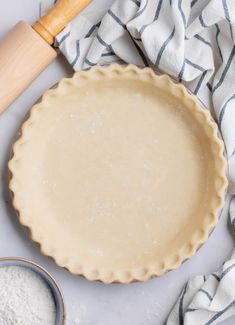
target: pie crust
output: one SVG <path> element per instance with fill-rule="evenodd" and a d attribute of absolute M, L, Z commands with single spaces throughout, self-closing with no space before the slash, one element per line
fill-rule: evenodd
<path fill-rule="evenodd" d="M 91 280 L 100 280 L 106 283 L 115 282 L 127 283 L 136 280 L 143 281 L 154 275 L 160 275 L 169 270 L 177 268 L 184 260 L 192 256 L 201 244 L 205 242 L 218 220 L 218 215 L 224 203 L 224 195 L 227 184 L 223 142 L 218 138 L 216 125 L 207 110 L 201 107 L 196 97 L 190 94 L 182 84 L 176 84 L 166 75 L 157 76 L 150 68 L 141 69 L 132 65 L 126 66 L 112 65 L 108 67 L 97 66 L 87 71 L 75 73 L 72 78 L 62 79 L 57 88 L 46 91 L 40 102 L 33 106 L 28 119 L 23 124 L 20 137 L 13 146 L 13 156 L 9 163 L 9 169 L 11 173 L 10 188 L 13 194 L 13 204 L 19 215 L 20 223 L 29 228 L 32 239 L 39 244 L 43 253 L 53 258 L 59 266 L 65 267 L 74 274 L 80 274 Z"/>

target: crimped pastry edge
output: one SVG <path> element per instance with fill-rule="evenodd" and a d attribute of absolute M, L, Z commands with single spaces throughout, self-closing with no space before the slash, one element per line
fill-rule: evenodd
<path fill-rule="evenodd" d="M 38 244 L 42 253 L 52 258 L 58 265 L 68 269 L 71 273 L 84 276 L 87 280 L 99 280 L 105 283 L 117 282 L 120 283 L 129 283 L 135 281 L 144 281 L 154 276 L 160 276 L 166 272 L 177 268 L 186 260 L 193 256 L 198 249 L 207 239 L 209 235 L 218 222 L 218 216 L 224 204 L 224 196 L 227 185 L 226 170 L 226 162 L 223 154 L 224 150 L 223 142 L 217 137 L 218 129 L 216 124 L 212 119 L 209 111 L 201 107 L 198 100 L 194 95 L 190 94 L 182 84 L 174 83 L 170 77 L 166 75 L 157 76 L 150 68 L 141 69 L 133 65 L 122 66 L 115 64 L 106 67 L 96 66 L 89 70 L 74 73 L 73 78 L 65 78 L 61 80 L 56 88 L 46 91 L 42 97 L 41 101 L 33 106 L 31 110 L 28 118 L 21 126 L 21 135 L 14 144 L 12 150 L 12 157 L 8 164 L 10 175 L 9 186 L 12 196 L 13 205 L 18 215 L 20 223 L 27 229 L 32 240 Z M 167 256 L 162 260 L 139 268 L 135 268 L 128 270 L 105 270 L 79 265 L 68 259 L 50 246 L 47 240 L 42 237 L 37 231 L 37 227 L 34 227 L 22 211 L 20 199 L 17 194 L 18 179 L 17 174 L 17 163 L 21 156 L 21 152 L 20 148 L 30 139 L 30 130 L 37 121 L 38 114 L 45 109 L 50 99 L 60 94 L 65 94 L 71 85 L 80 86 L 92 79 L 98 80 L 104 78 L 114 78 L 121 75 L 124 78 L 137 78 L 142 80 L 168 89 L 173 94 L 188 105 L 197 117 L 201 120 L 214 148 L 214 153 L 216 161 L 215 165 L 216 169 L 215 178 L 215 190 L 213 194 L 213 201 L 214 203 L 200 228 L 195 232 L 190 241 L 186 243 L 173 255 Z"/>

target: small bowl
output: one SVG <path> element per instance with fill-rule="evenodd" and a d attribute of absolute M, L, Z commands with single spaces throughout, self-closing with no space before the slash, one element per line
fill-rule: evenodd
<path fill-rule="evenodd" d="M 65 309 L 64 300 L 61 292 L 59 287 L 54 278 L 50 275 L 48 271 L 46 270 L 41 266 L 32 261 L 23 258 L 13 257 L 8 257 L 4 258 L 0 258 L 0 267 L 15 266 L 17 266 L 24 267 L 33 271 L 41 277 L 45 282 L 48 286 L 51 292 L 54 299 L 56 310 L 56 316 L 55 325 L 65 325 Z"/>

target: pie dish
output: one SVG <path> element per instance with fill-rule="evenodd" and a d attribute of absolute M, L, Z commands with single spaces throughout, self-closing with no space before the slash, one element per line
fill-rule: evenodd
<path fill-rule="evenodd" d="M 154 275 L 160 275 L 179 266 L 184 260 L 192 256 L 201 244 L 205 242 L 209 234 L 218 221 L 218 214 L 224 204 L 224 193 L 227 185 L 225 160 L 223 154 L 223 142 L 218 138 L 216 125 L 207 110 L 201 107 L 196 97 L 190 94 L 182 84 L 176 84 L 166 75 L 156 76 L 150 68 L 141 69 L 132 65 L 126 66 L 112 65 L 108 67 L 94 67 L 90 70 L 76 73 L 72 78 L 63 79 L 56 88 L 48 91 L 43 95 L 42 100 L 33 107 L 28 118 L 22 127 L 20 137 L 13 146 L 13 156 L 9 163 L 9 168 L 11 175 L 10 186 L 13 196 L 13 204 L 18 213 L 20 222 L 30 229 L 32 239 L 39 244 L 43 253 L 54 258 L 57 264 L 66 268 L 75 274 L 80 274 L 91 280 L 100 280 L 107 283 L 114 282 L 127 283 L 136 280 L 143 281 Z"/>

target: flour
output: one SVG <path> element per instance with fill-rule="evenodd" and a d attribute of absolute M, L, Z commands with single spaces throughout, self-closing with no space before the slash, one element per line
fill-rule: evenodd
<path fill-rule="evenodd" d="M 55 303 L 51 292 L 44 280 L 34 272 L 24 267 L 12 266 L 5 267 L 0 267 L 0 325 L 55 325 Z"/>

